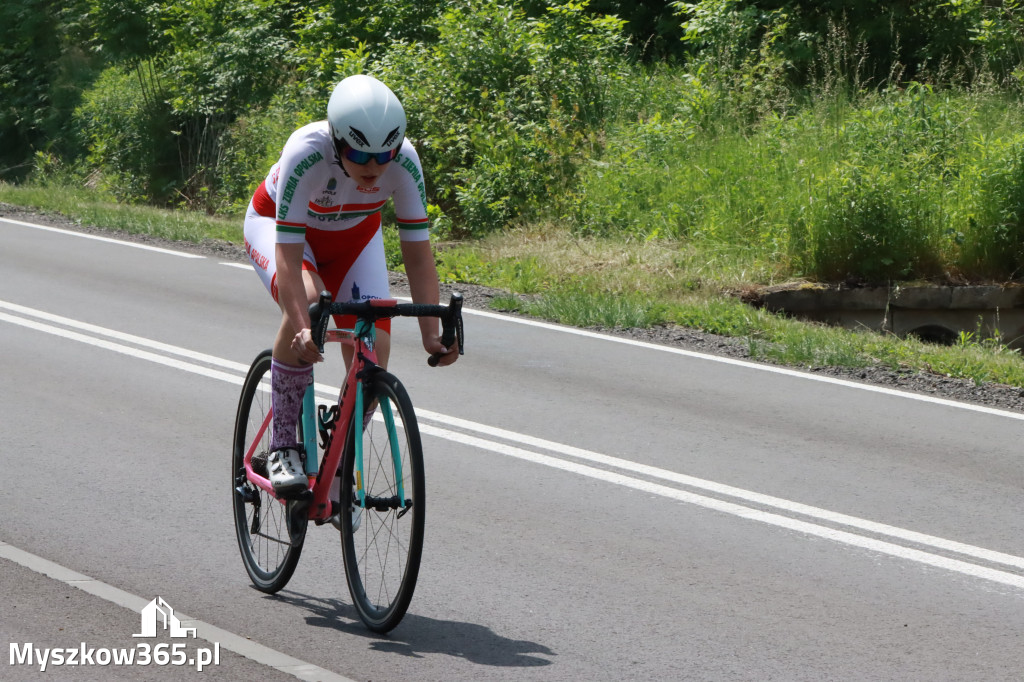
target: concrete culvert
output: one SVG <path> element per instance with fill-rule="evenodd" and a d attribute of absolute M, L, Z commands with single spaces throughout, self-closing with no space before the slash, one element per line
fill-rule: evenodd
<path fill-rule="evenodd" d="M 941 325 L 934 324 L 919 326 L 908 333 L 914 336 L 924 342 L 949 346 L 954 345 L 957 339 L 957 333 Z"/>

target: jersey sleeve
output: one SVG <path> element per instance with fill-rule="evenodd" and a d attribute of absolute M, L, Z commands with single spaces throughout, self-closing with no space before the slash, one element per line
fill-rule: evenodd
<path fill-rule="evenodd" d="M 324 182 L 329 172 L 329 162 L 315 144 L 311 144 L 301 130 L 289 139 L 284 148 L 279 164 L 279 177 L 277 182 L 276 243 L 302 243 L 305 238 L 308 208 L 311 196 Z"/>
<path fill-rule="evenodd" d="M 401 152 L 394 162 L 399 166 L 396 170 L 401 171 L 401 178 L 392 196 L 400 239 L 404 241 L 424 241 L 429 239 L 429 221 L 427 215 L 427 207 L 424 176 L 419 157 L 411 142 L 407 140 L 403 143 Z"/>

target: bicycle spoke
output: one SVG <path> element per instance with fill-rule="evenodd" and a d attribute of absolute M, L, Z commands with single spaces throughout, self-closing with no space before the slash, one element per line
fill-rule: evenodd
<path fill-rule="evenodd" d="M 285 585 L 293 573 L 301 551 L 303 535 L 294 537 L 289 527 L 287 508 L 265 491 L 245 481 L 245 457 L 257 435 L 261 433 L 259 442 L 255 444 L 254 461 L 258 455 L 264 457 L 269 451 L 271 433 L 263 427 L 271 410 L 270 387 L 270 352 L 266 351 L 258 356 L 250 369 L 243 386 L 235 428 L 232 459 L 232 467 L 235 475 L 233 483 L 233 501 L 236 533 L 243 562 L 254 585 L 262 591 L 274 593 Z M 238 491 L 240 485 L 249 487 L 243 494 Z"/>
<path fill-rule="evenodd" d="M 368 397 L 384 407 L 360 436 L 363 440 L 364 491 L 369 504 L 362 510 L 362 525 L 354 533 L 343 524 L 342 538 L 349 586 L 360 617 L 373 630 L 385 632 L 398 624 L 408 607 L 416 581 L 422 547 L 423 509 L 424 494 L 421 445 L 411 405 L 402 385 L 391 375 L 382 372 L 367 391 Z M 396 468 L 401 474 L 403 497 L 412 501 L 409 507 L 399 496 Z M 351 453 L 355 437 L 350 428 L 347 454 Z M 354 457 L 345 460 L 346 471 L 351 475 Z M 392 412 L 394 417 L 391 430 L 385 421 Z M 396 447 L 398 466 L 392 448 L 392 439 Z"/>

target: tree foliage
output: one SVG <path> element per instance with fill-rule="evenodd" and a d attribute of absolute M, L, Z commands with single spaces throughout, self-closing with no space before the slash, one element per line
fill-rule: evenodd
<path fill-rule="evenodd" d="M 83 89 L 94 76 L 94 62 L 76 40 L 82 9 L 76 2 L 57 3 L 52 0 L 21 0 L 17 2 L 0 3 L 0 176 L 21 177 L 28 169 L 27 162 L 35 151 L 53 149 L 63 154 L 75 154 L 79 137 L 67 125 L 67 121 Z"/>
<path fill-rule="evenodd" d="M 585 140 L 603 121 L 611 87 L 620 76 L 617 68 L 625 45 L 621 21 L 611 17 L 597 17 L 585 11 L 587 4 L 571 2 L 549 8 L 545 16 L 533 18 L 514 5 L 481 0 L 457 0 L 430 24 L 438 39 L 433 44 L 413 43 L 392 49 L 382 61 L 382 76 L 397 88 L 411 115 L 410 129 L 420 136 L 427 172 L 434 182 L 433 200 L 469 233 L 482 233 L 550 200 L 552 185 L 563 186 L 570 183 Z"/>
<path fill-rule="evenodd" d="M 997 56 L 996 47 L 1003 52 L 993 64 L 1005 75 L 1019 62 L 1019 54 L 1012 60 L 1005 59 L 1009 45 L 1018 45 L 1024 18 L 1019 0 L 992 3 L 981 0 L 896 0 L 703 0 L 692 2 L 676 1 L 671 3 L 683 21 L 684 39 L 692 45 L 693 54 L 708 58 L 737 60 L 759 49 L 767 38 L 772 54 L 786 61 L 791 79 L 798 84 L 807 84 L 825 53 L 841 47 L 850 54 L 856 53 L 847 76 L 878 85 L 892 78 L 905 81 L 920 80 L 931 77 L 962 78 L 977 67 L 978 48 L 986 47 L 988 56 Z"/>
<path fill-rule="evenodd" d="M 985 77 L 1019 92 L 1024 76 L 1024 0 L 897 0 L 751 0 L 443 0 L 68 0 L 20 0 L 0 5 L 0 177 L 9 178 L 44 153 L 46 169 L 62 165 L 99 180 L 123 199 L 227 211 L 242 206 L 292 129 L 322 116 L 331 87 L 344 76 L 366 71 L 386 80 L 404 101 L 426 166 L 432 215 L 459 234 L 478 234 L 521 217 L 581 215 L 572 209 L 581 166 L 601 158 L 608 137 L 632 139 L 634 145 L 670 148 L 714 131 L 728 111 L 749 126 L 787 114 L 809 89 L 902 89 L 915 80 L 941 85 L 978 83 Z M 649 75 L 665 68 L 679 69 L 678 89 L 664 95 L 650 92 Z"/>

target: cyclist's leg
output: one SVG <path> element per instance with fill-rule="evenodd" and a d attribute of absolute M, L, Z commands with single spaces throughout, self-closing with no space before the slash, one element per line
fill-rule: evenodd
<path fill-rule="evenodd" d="M 276 222 L 274 218 L 258 215 L 251 205 L 245 217 L 244 228 L 245 248 L 255 271 L 274 300 L 278 302 L 277 284 L 276 280 L 277 270 L 275 257 L 276 231 Z M 303 280 L 308 302 L 316 302 L 319 292 L 324 289 L 324 282 L 317 271 L 316 260 L 312 247 L 306 242 L 303 254 Z M 274 344 L 274 357 L 289 364 L 298 365 L 298 357 L 290 348 L 292 337 L 281 326 Z"/>
<path fill-rule="evenodd" d="M 306 481 L 299 455 L 301 448 L 298 442 L 296 425 L 301 410 L 302 398 L 312 376 L 312 367 L 301 363 L 298 356 L 291 348 L 293 332 L 287 328 L 283 318 L 275 339 L 271 371 L 272 402 L 274 411 L 269 463 L 271 480 L 280 494 L 298 493 L 305 489 Z M 251 210 L 247 213 L 244 232 L 247 253 L 254 268 L 272 297 L 277 301 L 276 260 L 270 254 L 274 254 L 276 238 L 276 224 L 273 218 L 260 216 Z M 307 243 L 303 255 L 303 280 L 308 300 L 314 300 L 324 284 L 316 272 L 312 251 Z"/>
<path fill-rule="evenodd" d="M 317 270 L 312 258 L 312 252 L 307 248 L 304 255 L 302 277 L 308 303 L 313 303 L 317 301 L 320 292 L 324 290 L 326 286 Z M 275 338 L 274 347 L 274 358 L 291 365 L 298 366 L 300 362 L 297 354 L 292 350 L 291 345 L 294 334 L 283 320 Z M 271 276 L 271 283 L 268 287 L 276 300 L 276 284 L 273 278 L 274 272 Z"/>

